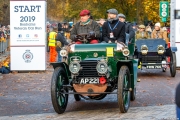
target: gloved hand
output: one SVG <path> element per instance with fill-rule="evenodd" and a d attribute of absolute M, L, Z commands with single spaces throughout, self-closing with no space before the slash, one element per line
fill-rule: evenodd
<path fill-rule="evenodd" d="M 108 43 L 112 43 L 110 39 L 108 42 Z"/>
<path fill-rule="evenodd" d="M 75 35 L 74 37 L 74 41 L 81 40 L 83 40 L 83 37 L 79 35 Z"/>
<path fill-rule="evenodd" d="M 62 43 L 59 41 L 57 41 L 56 44 L 57 47 L 61 48 L 62 47 Z"/>
<path fill-rule="evenodd" d="M 96 35 L 94 31 L 90 31 L 87 36 L 87 39 L 91 39 L 91 40 L 96 38 Z"/>

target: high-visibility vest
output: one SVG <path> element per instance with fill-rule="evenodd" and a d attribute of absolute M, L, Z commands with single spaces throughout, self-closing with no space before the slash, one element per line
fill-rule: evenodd
<path fill-rule="evenodd" d="M 55 45 L 56 43 L 56 39 L 55 41 L 57 33 L 55 32 L 50 32 L 49 35 L 49 44 L 47 45 L 52 46 L 57 46 Z"/>

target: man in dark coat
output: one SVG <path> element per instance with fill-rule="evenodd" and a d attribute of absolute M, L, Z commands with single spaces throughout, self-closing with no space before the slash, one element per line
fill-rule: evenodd
<path fill-rule="evenodd" d="M 71 31 L 70 36 L 71 40 L 75 43 L 78 44 L 82 44 L 81 39 L 82 41 L 82 37 L 80 37 L 80 34 L 88 34 L 88 42 L 92 44 L 98 43 L 98 39 L 100 38 L 100 27 L 97 22 L 91 19 L 90 18 L 91 14 L 90 16 L 90 11 L 88 10 L 82 10 L 80 13 L 80 22 L 76 23 Z"/>
<path fill-rule="evenodd" d="M 127 22 L 125 21 L 126 17 L 124 14 L 120 13 L 121 14 L 118 14 L 119 21 L 123 22 L 125 24 L 125 28 L 126 36 L 128 36 L 126 40 L 126 44 L 128 44 L 129 40 L 131 40 L 134 36 L 135 38 L 135 33 L 133 27 L 132 26 L 133 24 L 129 22 Z"/>
<path fill-rule="evenodd" d="M 58 32 L 56 38 L 56 43 L 57 41 L 56 46 L 56 50 L 58 54 L 58 62 L 61 62 L 62 56 L 60 55 L 61 47 L 65 45 L 68 45 L 69 44 L 65 38 L 65 36 L 64 38 L 61 32 L 62 30 L 62 26 L 60 22 L 58 25 Z"/>
<path fill-rule="evenodd" d="M 179 83 L 176 89 L 175 100 L 177 108 L 176 107 L 177 115 L 177 120 L 180 119 L 180 85 Z"/>
<path fill-rule="evenodd" d="M 118 12 L 116 9 L 109 9 L 108 11 L 107 9 L 108 17 L 107 21 L 103 24 L 102 29 L 102 33 L 103 41 L 104 41 L 108 43 L 122 42 L 125 43 L 125 36 L 126 38 L 125 31 L 125 24 L 119 21 L 118 16 L 117 18 Z"/>

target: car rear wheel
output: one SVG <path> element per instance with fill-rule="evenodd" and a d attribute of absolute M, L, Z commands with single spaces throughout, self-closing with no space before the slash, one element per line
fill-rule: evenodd
<path fill-rule="evenodd" d="M 51 81 L 51 98 L 54 110 L 59 114 L 65 113 L 64 112 L 67 106 L 68 100 L 68 94 L 64 94 L 64 93 L 68 93 L 68 89 L 63 87 L 68 79 L 67 79 L 64 69 L 62 67 L 58 67 L 54 69 L 53 75 Z"/>
<path fill-rule="evenodd" d="M 118 79 L 118 83 L 117 96 L 119 108 L 122 113 L 126 113 L 128 111 L 130 104 L 130 93 L 129 89 L 130 83 L 130 74 L 129 70 L 127 66 L 122 66 L 120 69 Z"/>
<path fill-rule="evenodd" d="M 80 101 L 81 99 L 80 95 L 78 94 L 74 94 L 74 97 L 76 101 Z"/>
<path fill-rule="evenodd" d="M 132 89 L 130 97 L 131 97 L 131 101 L 134 101 L 136 97 L 136 88 Z"/>
<path fill-rule="evenodd" d="M 171 77 L 175 77 L 176 73 L 176 55 L 173 51 L 170 57 L 170 69 Z"/>

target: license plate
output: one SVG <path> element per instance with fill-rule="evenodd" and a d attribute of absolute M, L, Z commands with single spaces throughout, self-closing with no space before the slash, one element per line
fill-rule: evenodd
<path fill-rule="evenodd" d="M 146 68 L 149 69 L 161 69 L 163 67 L 160 65 L 147 65 Z"/>
<path fill-rule="evenodd" d="M 80 80 L 80 84 L 98 84 L 99 82 L 99 78 L 81 78 Z"/>

